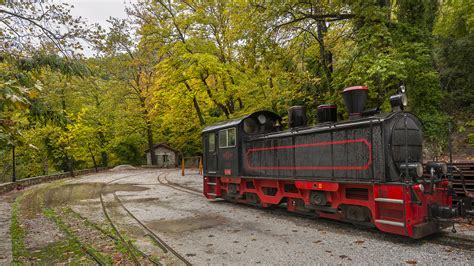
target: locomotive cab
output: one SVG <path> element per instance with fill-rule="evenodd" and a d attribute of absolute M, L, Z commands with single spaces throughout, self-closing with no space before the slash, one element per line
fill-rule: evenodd
<path fill-rule="evenodd" d="M 205 154 L 203 164 L 204 174 L 210 176 L 236 176 L 241 175 L 242 170 L 241 163 L 241 144 L 243 140 L 255 135 L 266 134 L 281 130 L 281 117 L 274 113 L 269 111 L 258 111 L 246 116 L 207 127 L 203 131 L 203 150 Z"/>

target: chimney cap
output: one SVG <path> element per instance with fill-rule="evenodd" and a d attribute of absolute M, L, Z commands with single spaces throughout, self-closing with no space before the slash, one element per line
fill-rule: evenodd
<path fill-rule="evenodd" d="M 322 104 L 318 106 L 317 107 L 318 110 L 323 109 L 335 109 L 338 107 L 334 104 Z"/>
<path fill-rule="evenodd" d="M 366 86 L 354 86 L 346 88 L 343 91 L 343 92 L 355 90 L 368 90 L 368 87 Z"/>

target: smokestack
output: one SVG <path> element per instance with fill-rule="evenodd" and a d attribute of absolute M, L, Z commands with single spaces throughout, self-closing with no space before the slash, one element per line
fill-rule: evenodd
<path fill-rule="evenodd" d="M 304 106 L 293 106 L 288 109 L 288 118 L 289 124 L 291 128 L 298 127 L 306 126 L 307 124 L 306 107 Z"/>
<path fill-rule="evenodd" d="M 354 87 L 349 87 L 343 90 L 343 97 L 347 110 L 349 113 L 349 119 L 355 119 L 360 118 L 365 106 L 368 95 L 368 86 L 352 86 Z"/>
<path fill-rule="evenodd" d="M 337 106 L 333 104 L 322 104 L 324 105 L 319 105 L 317 108 L 317 114 L 319 123 L 334 122 L 338 121 L 337 120 Z"/>

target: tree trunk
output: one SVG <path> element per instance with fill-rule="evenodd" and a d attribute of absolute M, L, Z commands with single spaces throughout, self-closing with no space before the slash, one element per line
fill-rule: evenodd
<path fill-rule="evenodd" d="M 200 123 L 201 126 L 205 124 L 205 121 L 203 117 L 202 112 L 198 103 L 196 96 L 193 96 L 193 104 L 198 116 Z M 184 82 L 184 83 L 186 87 L 189 92 L 192 92 L 192 90 L 190 86 L 187 82 Z"/>
<path fill-rule="evenodd" d="M 140 97 L 140 102 L 142 109 L 143 119 L 145 120 L 146 126 L 146 131 L 148 146 L 150 153 L 151 164 L 153 165 L 157 165 L 157 160 L 153 146 L 154 146 L 152 126 L 151 120 L 150 122 L 149 118 L 149 114 L 147 110 L 146 105 L 145 98 L 141 96 Z"/>
<path fill-rule="evenodd" d="M 198 116 L 200 123 L 200 125 L 204 125 L 205 124 L 205 120 L 204 119 L 198 103 L 196 98 L 194 95 L 193 100 L 193 104 Z"/>
<path fill-rule="evenodd" d="M 100 140 L 100 146 L 102 150 L 101 151 L 101 166 L 104 167 L 108 167 L 108 155 L 106 151 L 104 149 L 106 145 L 106 141 L 105 136 L 103 132 L 98 132 L 99 142 Z"/>
<path fill-rule="evenodd" d="M 218 102 L 213 98 L 211 90 L 206 81 L 205 77 L 201 74 L 201 80 L 205 87 L 206 87 L 206 91 L 209 97 L 224 113 L 227 119 L 229 119 L 230 115 L 229 111 L 225 105 Z"/>
<path fill-rule="evenodd" d="M 241 111 L 244 107 L 243 102 L 239 96 L 238 99 L 237 98 L 239 104 L 239 108 Z"/>
<path fill-rule="evenodd" d="M 43 175 L 48 175 L 48 157 L 45 156 L 43 159 Z"/>
<path fill-rule="evenodd" d="M 233 95 L 230 95 L 227 103 L 226 104 L 227 108 L 231 114 L 234 113 L 235 109 L 235 107 Z M 227 87 L 226 83 L 224 79 L 222 79 L 223 88 L 226 92 L 227 91 Z"/>
<path fill-rule="evenodd" d="M 332 76 L 333 67 L 332 66 L 332 53 L 326 50 L 324 39 L 327 31 L 327 27 L 324 21 L 318 21 L 317 24 L 317 34 L 319 41 L 319 47 L 321 60 L 321 64 L 328 84 L 331 82 Z"/>
<path fill-rule="evenodd" d="M 16 182 L 16 162 L 15 149 L 15 145 L 13 145 L 12 148 L 12 182 Z"/>
<path fill-rule="evenodd" d="M 147 120 L 146 130 L 147 134 L 148 146 L 150 152 L 151 162 L 152 165 L 157 165 L 157 159 L 155 155 L 153 139 L 153 135 L 151 123 L 148 121 Z"/>
<path fill-rule="evenodd" d="M 65 167 L 64 171 L 66 172 L 70 172 L 71 177 L 74 177 L 74 172 L 72 160 L 70 159 L 67 153 L 68 152 L 63 153 L 65 154 L 65 159 L 64 157 L 65 163 Z"/>
<path fill-rule="evenodd" d="M 90 153 L 94 166 L 95 171 L 97 174 L 98 170 L 98 169 L 94 154 L 93 153 L 91 147 L 90 149 L 90 145 L 88 142 L 88 149 Z"/>

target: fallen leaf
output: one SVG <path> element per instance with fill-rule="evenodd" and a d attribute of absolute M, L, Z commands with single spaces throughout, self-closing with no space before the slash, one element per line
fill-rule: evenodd
<path fill-rule="evenodd" d="M 404 261 L 408 264 L 413 265 L 417 264 L 417 261 L 413 260 L 406 260 L 408 261 Z"/>

